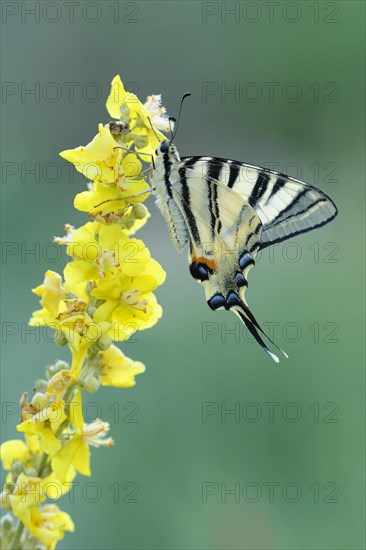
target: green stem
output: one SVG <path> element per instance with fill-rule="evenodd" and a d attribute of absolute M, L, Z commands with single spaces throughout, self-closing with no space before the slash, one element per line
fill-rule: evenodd
<path fill-rule="evenodd" d="M 48 458 L 48 454 L 44 453 L 43 453 L 40 464 L 38 472 L 38 476 L 41 477 L 42 474 L 45 467 L 47 463 Z"/>
<path fill-rule="evenodd" d="M 74 383 L 70 385 L 65 392 L 64 397 L 63 395 L 63 400 L 67 403 L 69 399 L 76 384 Z"/>
<path fill-rule="evenodd" d="M 19 521 L 16 533 L 15 533 L 13 541 L 10 547 L 9 546 L 9 550 L 19 550 L 20 546 L 19 545 L 21 537 L 23 532 L 24 526 L 24 524 Z"/>

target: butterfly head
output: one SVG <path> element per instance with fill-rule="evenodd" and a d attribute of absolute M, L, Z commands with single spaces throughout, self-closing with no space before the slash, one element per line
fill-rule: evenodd
<path fill-rule="evenodd" d="M 161 158 L 160 159 L 171 164 L 180 160 L 179 154 L 174 144 L 170 141 L 164 139 L 159 145 L 155 152 L 157 159 Z"/>

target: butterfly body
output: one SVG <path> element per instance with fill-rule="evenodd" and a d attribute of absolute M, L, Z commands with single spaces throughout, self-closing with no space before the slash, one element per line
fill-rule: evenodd
<path fill-rule="evenodd" d="M 274 360 L 278 361 L 277 356 L 270 351 L 259 333 L 265 334 L 251 312 L 245 300 L 245 292 L 248 285 L 248 272 L 255 263 L 256 255 L 260 249 L 323 225 L 336 216 L 337 209 L 329 197 L 316 188 L 282 174 L 236 161 L 212 157 L 180 157 L 175 145 L 164 141 L 157 150 L 151 181 L 157 204 L 165 218 L 175 247 L 181 252 L 189 242 L 189 267 L 191 275 L 204 286 L 207 303 L 212 310 L 224 309 L 232 311 L 240 318 L 257 341 Z"/>
<path fill-rule="evenodd" d="M 166 220 L 172 241 L 178 252 L 181 252 L 187 244 L 189 238 L 187 225 L 177 203 L 177 188 L 180 188 L 180 183 L 177 177 L 177 167 L 180 163 L 180 158 L 175 146 L 172 145 L 164 154 L 158 154 L 157 156 L 154 170 L 150 179 L 150 183 L 156 197 L 156 203 Z"/>

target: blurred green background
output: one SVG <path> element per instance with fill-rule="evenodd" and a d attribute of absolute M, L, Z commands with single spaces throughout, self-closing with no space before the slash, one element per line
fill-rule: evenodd
<path fill-rule="evenodd" d="M 135 388 L 129 390 L 103 389 L 90 398 L 85 413 L 89 421 L 100 415 L 109 422 L 116 445 L 111 449 L 92 450 L 93 478 L 78 478 L 73 497 L 65 496 L 59 505 L 71 514 L 77 526 L 75 535 L 67 534 L 59 549 L 364 549 L 364 238 L 364 104 L 364 2 L 351 2 L 85 2 L 3 2 L 2 45 L 2 316 L 2 440 L 16 437 L 17 414 L 9 408 L 56 357 L 67 357 L 66 351 L 26 331 L 26 322 L 38 303 L 29 290 L 39 284 L 47 268 L 62 271 L 66 257 L 55 258 L 55 249 L 47 245 L 54 235 L 62 235 L 64 222 L 82 225 L 87 218 L 73 209 L 73 196 L 86 187 L 82 177 L 57 156 L 61 150 L 87 143 L 95 135 L 98 123 L 108 121 L 105 105 L 111 79 L 117 73 L 142 100 L 150 93 L 161 93 L 169 114 L 176 115 L 181 95 L 188 90 L 194 94 L 185 106 L 176 143 L 181 155 L 216 155 L 275 167 L 323 188 L 339 206 L 339 216 L 331 225 L 275 248 L 272 257 L 267 251 L 250 275 L 249 303 L 260 322 L 273 323 L 275 340 L 291 357 L 275 366 L 256 344 L 246 341 L 234 316 L 208 310 L 202 290 L 190 277 L 185 254 L 177 256 L 166 227 L 151 198 L 146 202 L 153 216 L 140 234 L 167 272 L 167 283 L 157 292 L 165 314 L 158 325 L 122 347 L 126 354 L 148 365 Z M 227 91 L 239 90 L 239 98 Z"/>

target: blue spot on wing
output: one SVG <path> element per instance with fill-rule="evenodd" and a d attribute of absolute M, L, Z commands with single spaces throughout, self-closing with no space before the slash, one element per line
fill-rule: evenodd
<path fill-rule="evenodd" d="M 243 270 L 250 265 L 254 265 L 255 262 L 254 261 L 250 253 L 246 251 L 240 256 L 239 261 L 239 265 L 242 270 Z"/>
<path fill-rule="evenodd" d="M 212 310 L 216 310 L 222 307 L 226 308 L 226 301 L 223 295 L 221 294 L 215 294 L 207 302 L 209 306 Z"/>
<path fill-rule="evenodd" d="M 235 281 L 238 286 L 238 287 L 247 286 L 247 282 L 245 278 L 241 272 L 237 272 L 235 276 Z"/>

